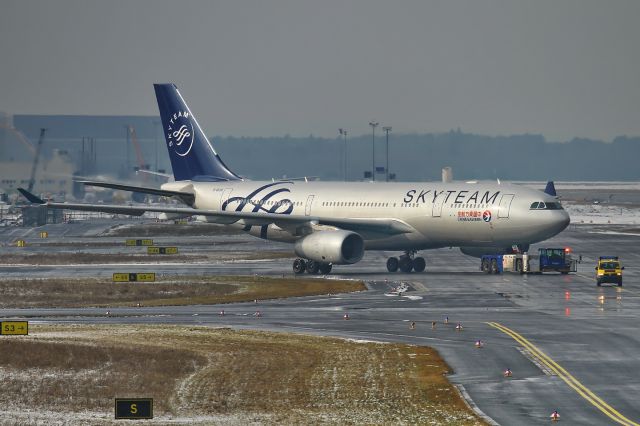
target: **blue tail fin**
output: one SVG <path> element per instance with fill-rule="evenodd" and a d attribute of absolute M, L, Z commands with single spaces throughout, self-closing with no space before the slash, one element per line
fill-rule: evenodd
<path fill-rule="evenodd" d="M 552 196 L 557 196 L 556 190 L 553 181 L 548 181 L 545 189 L 544 192 L 545 193 Z"/>
<path fill-rule="evenodd" d="M 154 84 L 158 105 L 175 180 L 240 180 L 240 177 L 227 168 L 215 151 L 196 120 L 177 88 L 174 84 Z"/>

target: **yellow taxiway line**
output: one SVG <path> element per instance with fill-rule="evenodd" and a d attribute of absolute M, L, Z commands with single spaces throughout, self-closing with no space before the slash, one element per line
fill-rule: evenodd
<path fill-rule="evenodd" d="M 521 335 L 510 329 L 496 322 L 488 322 L 487 324 L 495 328 L 511 337 L 525 348 L 528 349 L 532 356 L 551 370 L 581 396 L 590 403 L 614 421 L 622 425 L 629 426 L 640 426 L 640 424 L 628 419 L 612 407 L 591 391 L 556 362 Z"/>

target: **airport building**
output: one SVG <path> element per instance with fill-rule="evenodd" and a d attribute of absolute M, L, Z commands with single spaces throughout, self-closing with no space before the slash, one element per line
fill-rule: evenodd
<path fill-rule="evenodd" d="M 157 152 L 164 145 L 158 141 L 163 138 L 159 117 L 147 116 L 92 116 L 70 115 L 11 115 L 0 113 L 0 192 L 15 194 L 16 187 L 28 187 L 33 169 L 36 163 L 33 191 L 37 194 L 64 199 L 72 195 L 76 198 L 83 198 L 82 188 L 73 184 L 74 177 L 100 180 L 109 179 L 154 184 L 153 175 L 136 176 L 136 169 L 163 171 L 169 167 L 168 160 L 163 152 Z M 41 129 L 45 129 L 41 144 Z"/>

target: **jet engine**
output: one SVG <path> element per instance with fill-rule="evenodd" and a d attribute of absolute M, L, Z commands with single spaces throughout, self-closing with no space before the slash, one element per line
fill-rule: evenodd
<path fill-rule="evenodd" d="M 529 250 L 529 244 L 520 244 L 520 245 L 508 247 L 460 247 L 460 251 L 464 254 L 470 256 L 480 258 L 484 255 L 490 255 L 497 254 L 495 255 L 506 254 L 523 253 Z M 517 250 L 513 249 L 517 247 Z"/>
<path fill-rule="evenodd" d="M 361 236 L 355 232 L 340 230 L 327 230 L 312 233 L 298 240 L 295 244 L 295 253 L 300 257 L 323 263 L 342 264 L 352 264 L 356 263 L 362 259 L 364 252 L 364 242 Z"/>

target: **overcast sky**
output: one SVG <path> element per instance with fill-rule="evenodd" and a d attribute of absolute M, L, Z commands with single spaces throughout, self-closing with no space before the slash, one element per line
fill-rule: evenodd
<path fill-rule="evenodd" d="M 208 134 L 242 136 L 336 136 L 340 126 L 354 135 L 371 132 L 368 123 L 373 118 L 399 132 L 438 132 L 460 127 L 463 131 L 487 134 L 541 133 L 550 140 L 566 140 L 576 136 L 609 140 L 619 134 L 640 135 L 640 24 L 640 2 L 588 0 L 484 1 L 376 1 L 372 0 L 210 1 L 136 1 L 0 0 L 0 111 L 16 114 L 66 114 L 157 115 L 152 82 L 175 82 Z"/>

